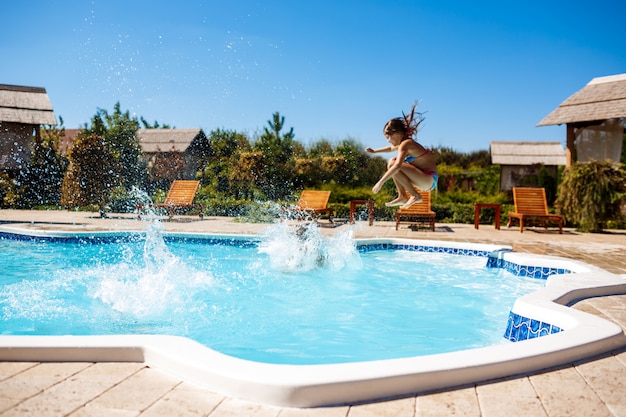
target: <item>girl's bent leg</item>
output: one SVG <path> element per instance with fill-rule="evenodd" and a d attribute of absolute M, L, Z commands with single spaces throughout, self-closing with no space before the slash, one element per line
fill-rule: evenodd
<path fill-rule="evenodd" d="M 418 203 L 422 201 L 422 199 L 421 195 L 418 194 L 417 196 L 412 195 L 406 203 L 401 206 L 401 209 L 407 209 L 413 205 Z"/>
<path fill-rule="evenodd" d="M 397 197 L 397 198 L 391 201 L 385 203 L 385 206 L 390 207 L 397 206 L 401 206 L 406 204 L 407 203 L 407 199 L 402 197 Z"/>
<path fill-rule="evenodd" d="M 388 207 L 399 206 L 405 204 L 407 201 L 406 194 L 403 187 L 400 185 L 394 176 L 392 179 L 396 188 L 398 194 L 398 198 L 384 204 Z"/>

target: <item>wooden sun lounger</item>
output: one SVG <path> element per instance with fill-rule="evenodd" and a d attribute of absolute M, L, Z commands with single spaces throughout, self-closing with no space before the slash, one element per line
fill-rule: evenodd
<path fill-rule="evenodd" d="M 202 219 L 204 215 L 204 207 L 202 204 L 193 202 L 197 191 L 199 187 L 200 181 L 196 180 L 174 180 L 163 203 L 152 205 L 157 208 L 164 209 L 167 213 L 170 219 L 175 215 L 194 209 L 198 209 L 200 218 Z M 143 207 L 137 207 L 140 209 Z"/>
<path fill-rule="evenodd" d="M 310 216 L 317 218 L 323 215 L 328 215 L 329 222 L 333 223 L 333 208 L 328 207 L 328 203 L 331 191 L 307 190 L 303 190 L 298 201 L 295 206 L 284 210 L 288 212 L 294 214 L 298 217 L 301 218 L 305 216 Z"/>
<path fill-rule="evenodd" d="M 515 211 L 509 213 L 508 227 L 511 227 L 513 219 L 518 219 L 520 227 L 520 233 L 522 233 L 526 220 L 539 220 L 547 230 L 549 221 L 558 223 L 559 233 L 562 234 L 563 222 L 562 216 L 549 213 L 546 199 L 545 188 L 537 188 L 514 187 L 513 192 Z"/>
<path fill-rule="evenodd" d="M 431 192 L 429 191 L 425 192 L 420 190 L 417 190 L 422 197 L 422 201 L 413 205 L 406 209 L 399 208 L 395 215 L 396 219 L 396 230 L 398 230 L 399 225 L 401 222 L 408 223 L 420 223 L 427 224 L 432 231 L 435 231 L 435 227 L 436 213 L 431 208 Z"/>

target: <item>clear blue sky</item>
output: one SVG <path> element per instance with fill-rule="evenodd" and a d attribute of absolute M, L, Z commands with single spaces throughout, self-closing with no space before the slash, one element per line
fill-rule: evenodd
<path fill-rule="evenodd" d="M 553 0 L 502 1 L 426 0 L 223 1 L 43 0 L 39 1 L 3 1 L 0 10 L 0 83 L 46 87 L 57 117 L 63 117 L 66 128 L 77 128 L 88 122 L 100 107 L 111 112 L 116 101 L 132 114 L 180 128 L 229 129 L 253 135 L 261 132 L 274 112 L 279 111 L 298 139 L 306 145 L 323 138 L 333 142 L 350 137 L 372 147 L 385 146 L 382 127 L 389 118 L 400 116 L 417 100 L 427 116 L 418 140 L 428 146 L 446 146 L 462 152 L 487 149 L 491 140 L 565 141 L 565 127 L 534 127 L 540 120 L 594 77 L 626 73 L 626 2 L 622 0 L 573 1 Z"/>

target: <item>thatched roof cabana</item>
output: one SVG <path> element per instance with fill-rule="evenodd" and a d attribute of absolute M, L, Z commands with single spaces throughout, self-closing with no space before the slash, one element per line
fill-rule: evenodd
<path fill-rule="evenodd" d="M 202 159 L 210 154 L 210 146 L 209 141 L 202 129 L 138 129 L 136 135 L 140 144 L 144 159 L 148 166 L 152 178 L 169 181 L 177 179 L 195 179 L 196 172 L 200 168 Z"/>
<path fill-rule="evenodd" d="M 557 166 L 566 164 L 565 152 L 560 142 L 516 142 L 492 141 L 490 145 L 491 160 L 493 164 L 501 165 L 500 184 L 500 190 L 510 190 L 514 187 L 522 185 L 534 184 L 537 182 L 540 170 L 544 168 L 548 174 L 556 180 L 558 171 Z"/>
<path fill-rule="evenodd" d="M 0 84 L 0 169 L 13 175 L 19 172 L 29 160 L 33 138 L 40 138 L 40 125 L 56 125 L 56 120 L 50 100 L 44 88 Z"/>
<path fill-rule="evenodd" d="M 506 165 L 565 165 L 565 153 L 563 147 L 560 142 L 522 142 L 492 141 L 490 145 L 491 160 L 493 164 Z"/>
<path fill-rule="evenodd" d="M 569 97 L 557 108 L 540 121 L 537 126 L 567 124 L 567 166 L 572 164 L 575 143 L 578 139 L 578 145 L 579 160 L 606 158 L 615 160 L 615 155 L 621 154 L 621 147 L 624 123 L 626 116 L 626 73 L 617 75 L 594 78 L 586 86 Z"/>
<path fill-rule="evenodd" d="M 6 122 L 33 125 L 40 125 L 45 124 L 52 125 L 56 125 L 56 120 L 50 100 L 45 89 L 40 87 L 31 87 L 0 84 L 0 122 Z"/>
<path fill-rule="evenodd" d="M 183 153 L 187 151 L 194 141 L 203 141 L 207 139 L 201 129 L 138 129 L 136 134 L 143 152 L 145 153 L 168 152 L 178 152 Z"/>
<path fill-rule="evenodd" d="M 537 126 L 544 126 L 571 123 L 575 123 L 599 121 L 615 118 L 626 118 L 626 73 L 612 76 L 594 78 L 583 88 L 572 95 L 559 105 L 559 107 L 553 111 L 537 124 Z"/>

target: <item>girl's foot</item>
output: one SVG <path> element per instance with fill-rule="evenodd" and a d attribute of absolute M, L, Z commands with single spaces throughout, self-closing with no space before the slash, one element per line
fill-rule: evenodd
<path fill-rule="evenodd" d="M 385 206 L 390 207 L 396 206 L 400 206 L 407 203 L 407 202 L 406 198 L 399 197 L 389 202 L 385 203 Z"/>
<path fill-rule="evenodd" d="M 405 204 L 401 206 L 401 209 L 407 209 L 411 207 L 413 205 L 418 203 L 422 201 L 422 197 L 419 195 L 417 196 L 411 196 L 411 197 Z"/>

